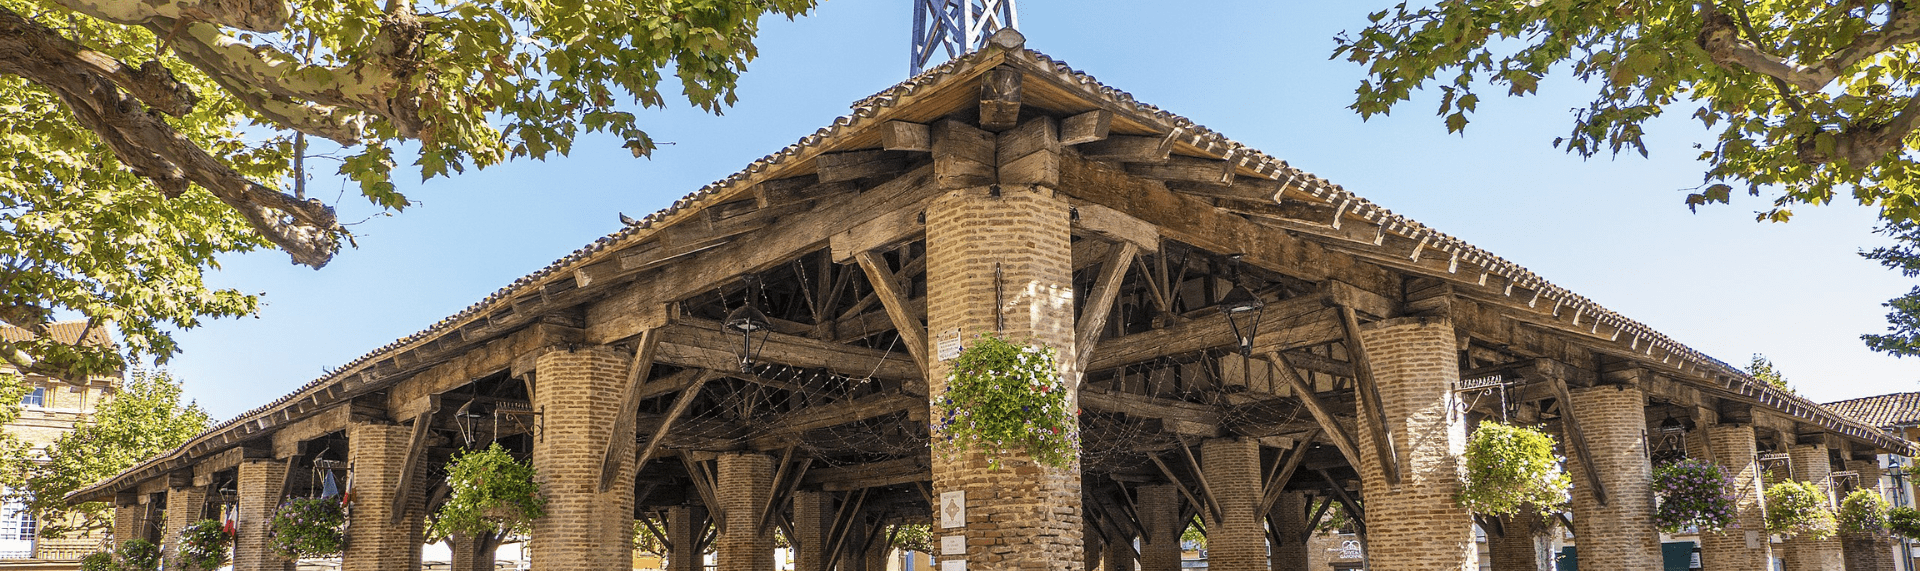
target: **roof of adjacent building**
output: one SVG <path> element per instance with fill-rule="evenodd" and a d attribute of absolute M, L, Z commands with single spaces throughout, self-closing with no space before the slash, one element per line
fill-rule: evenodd
<path fill-rule="evenodd" d="M 1338 207 L 1336 217 L 1377 225 L 1382 235 L 1389 233 L 1420 243 L 1418 249 L 1461 270 L 1500 278 L 1511 295 L 1515 287 L 1534 292 L 1527 306 L 1552 307 L 1554 315 L 1573 315 L 1576 326 L 1589 327 L 1606 342 L 1704 376 L 1719 387 L 1846 435 L 1904 451 L 1909 444 L 1876 428 L 1836 414 L 1807 399 L 1754 378 L 1738 368 L 1686 346 L 1649 327 L 1550 282 L 1519 265 L 1380 206 L 1344 188 L 1182 117 L 1138 100 L 1038 51 L 1016 47 L 968 53 L 855 103 L 849 113 L 786 148 L 755 161 L 738 172 L 695 191 L 663 209 L 605 236 L 502 288 L 483 299 L 417 333 L 384 345 L 269 403 L 213 426 L 175 451 L 132 467 L 107 482 L 147 469 L 203 445 L 214 445 L 222 433 L 253 423 L 269 426 L 280 411 L 331 392 L 336 385 L 355 380 L 363 388 L 399 381 L 374 369 L 381 364 L 395 365 L 401 356 L 448 336 L 459 338 L 492 330 L 493 319 L 514 313 L 516 300 L 539 299 L 578 287 L 575 271 L 653 237 L 658 230 L 691 217 L 711 206 L 737 199 L 758 183 L 812 172 L 812 159 L 825 152 L 878 143 L 877 126 L 890 120 L 929 121 L 937 107 L 966 104 L 972 97 L 957 97 L 946 87 L 978 77 L 993 66 L 1008 65 L 1046 81 L 1051 88 L 1076 100 L 1071 105 L 1113 111 L 1116 134 L 1122 126 L 1165 134 L 1179 152 L 1222 159 L 1268 180 L 1282 181 L 1283 192 L 1297 192 Z M 106 482 L 75 494 L 90 493 Z M 1601 328 L 1613 333 L 1607 340 Z"/>
<path fill-rule="evenodd" d="M 89 330 L 86 319 L 49 323 L 46 328 L 54 340 L 62 344 L 79 345 L 108 346 L 113 343 L 105 327 L 95 326 Z M 31 331 L 16 326 L 0 324 L 0 339 L 9 342 L 22 342 L 34 340 L 38 337 Z M 81 343 L 81 337 L 84 333 L 86 342 Z"/>
<path fill-rule="evenodd" d="M 1858 398 L 1827 403 L 1823 405 L 1831 411 L 1854 419 L 1863 423 L 1883 428 L 1920 424 L 1920 392 L 1902 392 Z"/>

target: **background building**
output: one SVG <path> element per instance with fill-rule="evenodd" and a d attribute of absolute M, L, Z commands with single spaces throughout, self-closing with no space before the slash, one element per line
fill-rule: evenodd
<path fill-rule="evenodd" d="M 15 422 L 4 425 L 4 430 L 29 444 L 35 457 L 43 457 L 45 448 L 91 415 L 103 399 L 108 398 L 118 389 L 121 379 L 117 376 L 90 377 L 84 385 L 29 373 L 22 378 L 30 390 L 21 400 L 22 412 Z M 23 510 L 21 502 L 10 501 L 0 504 L 0 560 L 16 559 L 72 560 L 101 549 L 105 537 L 72 537 L 50 540 L 39 540 L 39 531 L 47 522 L 36 521 L 33 515 Z M 96 327 L 87 332 L 84 320 L 50 324 L 49 331 L 59 342 L 104 346 L 112 343 L 104 328 Z M 33 333 L 13 326 L 0 326 L 0 337 L 8 341 L 24 341 L 33 339 Z M 17 368 L 0 362 L 0 373 L 19 374 Z"/>
<path fill-rule="evenodd" d="M 1920 392 L 1903 392 L 1852 399 L 1824 404 L 1828 409 L 1878 427 L 1910 440 L 1920 436 Z M 1890 454 L 1880 454 L 1880 465 L 1885 469 L 1880 485 L 1883 494 L 1893 506 L 1915 506 L 1914 484 L 1908 474 L 1913 463 L 1912 458 Z M 1915 551 L 1912 540 L 1902 540 L 1894 543 L 1899 571 L 1914 571 L 1920 567 L 1915 561 Z"/>

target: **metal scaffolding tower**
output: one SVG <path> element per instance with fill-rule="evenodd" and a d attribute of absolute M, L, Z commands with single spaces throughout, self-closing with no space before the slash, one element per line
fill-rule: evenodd
<path fill-rule="evenodd" d="M 918 75 L 926 67 L 939 48 L 943 48 L 949 59 L 982 48 L 994 32 L 1002 28 L 1019 29 L 1015 0 L 912 0 L 914 4 L 914 30 L 910 55 L 910 67 L 912 75 Z"/>

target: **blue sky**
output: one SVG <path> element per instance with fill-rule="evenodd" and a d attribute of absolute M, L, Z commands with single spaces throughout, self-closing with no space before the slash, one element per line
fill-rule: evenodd
<path fill-rule="evenodd" d="M 1885 329 L 1881 303 L 1914 285 L 1855 254 L 1884 241 L 1872 233 L 1874 211 L 1851 205 L 1805 208 L 1788 225 L 1753 222 L 1763 200 L 1738 196 L 1733 204 L 1690 213 L 1681 201 L 1704 172 L 1692 144 L 1709 139 L 1683 108 L 1649 126 L 1651 158 L 1581 159 L 1552 149 L 1549 142 L 1571 129 L 1571 109 L 1586 104 L 1594 89 L 1566 79 L 1543 83 L 1539 96 L 1520 99 L 1488 97 L 1464 136 L 1445 134 L 1432 97 L 1418 98 L 1392 116 L 1364 122 L 1346 108 L 1362 71 L 1350 63 L 1328 60 L 1336 32 L 1360 27 L 1384 2 L 1290 3 L 1260 1 L 1063 3 L 1030 0 L 1019 7 L 1027 45 L 1153 103 L 1322 176 L 1392 209 L 1528 267 L 1546 278 L 1723 360 L 1743 365 L 1752 353 L 1765 353 L 1812 399 L 1825 401 L 1920 388 L 1920 359 L 1897 360 L 1866 351 L 1857 335 Z M 422 184 L 404 173 L 395 182 L 420 204 L 392 217 L 376 217 L 353 227 L 360 243 L 319 272 L 289 265 L 285 254 L 266 252 L 231 258 L 211 280 L 217 285 L 266 294 L 259 317 L 215 322 L 177 335 L 185 351 L 169 364 L 193 397 L 222 419 L 259 406 L 381 345 L 424 328 L 619 226 L 618 212 L 638 217 L 825 126 L 855 101 L 906 78 L 909 0 L 831 0 L 810 18 L 764 22 L 759 58 L 742 80 L 739 104 L 717 117 L 681 105 L 641 113 L 641 125 L 665 145 L 650 159 L 634 159 L 611 137 L 577 140 L 572 157 L 507 165 Z M 350 194 L 339 202 L 343 220 L 360 220 L 374 211 Z M 323 198 L 341 183 L 321 176 L 308 191 Z"/>

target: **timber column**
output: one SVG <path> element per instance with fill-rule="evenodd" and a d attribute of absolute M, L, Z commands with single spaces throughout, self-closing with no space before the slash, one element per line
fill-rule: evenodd
<path fill-rule="evenodd" d="M 1866 536 L 1841 536 L 1847 571 L 1895 571 L 1894 544 L 1890 536 L 1881 534 Z M 1864 460 L 1854 460 L 1847 462 L 1848 469 L 1857 472 L 1858 488 L 1870 490 L 1884 498 L 1885 494 L 1881 482 L 1883 471 L 1876 457 Z"/>
<path fill-rule="evenodd" d="M 1394 318 L 1363 326 L 1358 335 L 1370 365 L 1384 415 L 1361 409 L 1359 427 L 1362 486 L 1369 567 L 1374 569 L 1469 570 L 1476 551 L 1470 515 L 1455 499 L 1462 487 L 1460 470 L 1466 435 L 1464 415 L 1458 412 L 1453 386 L 1460 375 L 1455 330 L 1447 317 Z M 1374 429 L 1384 416 L 1382 431 L 1389 435 L 1401 482 L 1390 484 L 1380 455 L 1375 453 Z"/>
<path fill-rule="evenodd" d="M 1181 559 L 1180 535 L 1186 529 L 1186 522 L 1181 520 L 1182 501 L 1175 486 L 1170 484 L 1158 484 L 1138 487 L 1138 509 L 1144 534 L 1140 541 L 1140 571 L 1179 571 Z"/>
<path fill-rule="evenodd" d="M 1704 533 L 1700 535 L 1702 563 L 1705 569 L 1737 571 L 1757 571 L 1771 569 L 1772 547 L 1764 523 L 1764 502 L 1761 485 L 1762 475 L 1756 456 L 1757 445 L 1754 427 L 1747 424 L 1718 424 L 1705 427 L 1708 447 L 1713 461 L 1719 464 L 1732 480 L 1735 500 L 1735 521 L 1722 533 Z"/>
<path fill-rule="evenodd" d="M 352 422 L 348 426 L 349 452 L 353 473 L 351 522 L 346 531 L 346 545 L 342 558 L 342 571 L 391 571 L 420 569 L 424 519 L 424 486 L 419 485 L 425 474 L 425 462 L 419 463 L 411 479 L 403 477 L 413 431 L 410 426 L 383 422 Z M 402 511 L 396 520 L 394 512 L 396 495 L 404 495 Z M 413 483 L 405 490 L 400 489 L 403 479 Z"/>
<path fill-rule="evenodd" d="M 162 540 L 162 560 L 167 568 L 173 568 L 177 556 L 182 533 L 186 526 L 203 518 L 208 490 L 206 486 L 169 487 L 166 497 L 166 509 Z"/>
<path fill-rule="evenodd" d="M 1214 438 L 1201 445 L 1202 468 L 1219 514 L 1218 518 L 1209 510 L 1203 510 L 1207 520 L 1208 554 L 1208 569 L 1220 571 L 1265 571 L 1268 567 L 1268 553 L 1263 514 L 1257 513 L 1261 499 L 1262 474 L 1259 455 L 1260 445 L 1256 440 L 1235 438 Z"/>
<path fill-rule="evenodd" d="M 287 571 L 293 569 L 293 562 L 279 556 L 271 549 L 270 534 L 270 523 L 280 500 L 288 462 L 284 460 L 257 459 L 244 461 L 237 467 L 239 523 L 233 546 L 233 571 Z"/>
<path fill-rule="evenodd" d="M 1562 422 L 1577 421 L 1593 465 L 1582 464 L 1579 454 L 1568 454 L 1573 482 L 1572 507 L 1575 539 L 1582 553 L 1607 554 L 1602 558 L 1582 558 L 1582 568 L 1605 571 L 1656 569 L 1663 565 L 1659 537 L 1652 520 L 1654 501 L 1651 480 L 1651 468 L 1646 449 L 1646 398 L 1639 388 L 1626 385 L 1602 385 L 1571 390 L 1571 401 L 1563 411 Z M 1592 484 L 1595 473 L 1605 492 L 1604 501 Z M 1581 445 L 1569 436 L 1568 446 Z"/>
<path fill-rule="evenodd" d="M 1785 570 L 1790 571 L 1846 571 L 1845 560 L 1840 540 L 1837 536 L 1817 540 L 1802 536 L 1795 536 L 1786 541 Z M 1789 449 L 1793 478 L 1812 483 L 1825 494 L 1830 488 L 1831 463 L 1828 448 L 1822 444 L 1795 445 Z M 1822 497 L 1822 503 L 1829 511 L 1836 508 L 1828 497 Z"/>
<path fill-rule="evenodd" d="M 600 492 L 602 460 L 611 438 L 636 439 L 631 426 L 622 434 L 612 434 L 625 385 L 630 354 L 603 345 L 568 350 L 552 349 L 536 358 L 533 406 L 541 415 L 541 428 L 533 448 L 533 462 L 542 491 L 547 496 L 546 515 L 535 521 L 531 540 L 532 566 L 537 569 L 624 570 L 631 568 L 634 489 L 634 459 L 630 453 L 622 457 L 608 492 Z"/>
<path fill-rule="evenodd" d="M 760 528 L 760 512 L 771 499 L 774 459 L 766 455 L 754 453 L 723 453 L 718 457 L 715 495 L 719 503 L 717 517 L 721 518 L 716 554 L 717 568 L 732 571 L 774 571 L 774 539 L 770 530 Z"/>
<path fill-rule="evenodd" d="M 932 127 L 935 182 L 947 191 L 932 199 L 925 212 L 929 338 L 937 339 L 956 330 L 969 345 L 980 335 L 996 333 L 1015 343 L 1035 343 L 1055 349 L 1070 398 L 1076 401 L 1079 372 L 1074 370 L 1075 326 L 1071 257 L 1070 206 L 1047 185 L 992 185 L 1003 173 L 998 165 L 1012 163 L 997 158 L 995 135 L 949 119 Z M 965 493 L 965 529 L 942 527 L 937 507 L 933 535 L 943 537 L 965 532 L 969 571 L 1080 571 L 1082 567 L 1082 489 L 1078 464 L 1061 469 L 1045 467 L 1018 453 L 1001 458 L 1002 468 L 990 469 L 984 455 L 969 454 L 951 458 L 935 453 L 931 469 L 936 501 L 945 492 Z M 937 401 L 946 391 L 948 366 L 931 342 L 922 353 L 928 358 L 930 398 Z"/>

